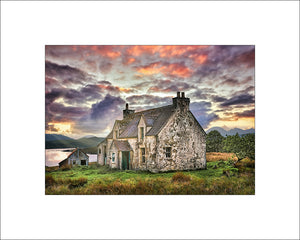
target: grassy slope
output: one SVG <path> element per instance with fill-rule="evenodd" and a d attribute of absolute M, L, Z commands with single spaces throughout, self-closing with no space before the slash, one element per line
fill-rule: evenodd
<path fill-rule="evenodd" d="M 201 170 L 163 173 L 153 174 L 149 172 L 134 171 L 130 170 L 124 171 L 110 169 L 106 166 L 93 165 L 89 166 L 78 166 L 68 170 L 55 170 L 46 172 L 46 194 L 254 194 L 255 189 L 254 184 L 254 161 L 245 160 L 236 167 L 232 165 L 232 161 L 224 159 L 220 161 L 207 162 L 207 170 Z"/>

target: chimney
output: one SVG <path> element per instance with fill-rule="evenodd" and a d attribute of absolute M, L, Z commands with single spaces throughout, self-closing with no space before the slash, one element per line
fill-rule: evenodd
<path fill-rule="evenodd" d="M 129 115 L 134 113 L 135 111 L 136 110 L 131 110 L 129 109 L 129 105 L 130 104 L 126 103 L 125 108 L 123 111 L 123 119 L 124 119 L 129 116 Z"/>
<path fill-rule="evenodd" d="M 180 92 L 177 92 L 177 97 L 176 97 L 172 99 L 173 101 L 173 105 L 175 109 L 179 109 L 181 111 L 186 112 L 190 109 L 189 108 L 190 99 L 185 97 L 185 93 L 183 92 L 181 92 L 181 98 L 180 96 Z"/>

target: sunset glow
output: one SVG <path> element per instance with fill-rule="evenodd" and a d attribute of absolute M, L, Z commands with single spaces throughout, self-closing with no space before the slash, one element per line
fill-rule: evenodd
<path fill-rule="evenodd" d="M 121 46 L 101 45 L 103 46 L 82 45 L 78 46 L 46 46 L 46 132 L 62 134 L 73 137 L 79 137 L 83 135 L 94 135 L 104 137 L 108 134 L 115 119 L 121 119 L 125 103 L 129 103 L 130 108 L 138 111 L 170 104 L 177 91 L 183 92 L 191 99 L 190 109 L 205 130 L 215 126 L 246 129 L 254 128 L 255 109 L 254 86 L 255 47 L 250 45 L 228 46 L 187 45 L 169 46 L 152 45 L 147 46 L 139 45 Z"/>

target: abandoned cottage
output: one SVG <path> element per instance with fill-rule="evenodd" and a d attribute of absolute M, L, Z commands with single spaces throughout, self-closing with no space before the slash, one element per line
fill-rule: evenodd
<path fill-rule="evenodd" d="M 178 170 L 201 169 L 206 168 L 206 133 L 189 109 L 190 99 L 185 97 L 185 93 L 177 92 L 177 97 L 173 98 L 173 104 L 162 107 L 136 112 L 128 108 L 128 103 L 123 111 L 123 120 L 115 120 L 112 131 L 108 135 L 105 140 L 98 144 L 97 149 L 98 153 L 97 158 L 98 163 L 102 165 L 108 165 L 112 168 L 143 170 L 148 170 L 152 172 L 163 172 L 173 170 Z"/>
<path fill-rule="evenodd" d="M 84 165 L 88 166 L 89 162 L 89 156 L 81 150 L 79 148 L 75 148 L 68 156 L 67 158 L 60 162 L 59 163 L 59 167 L 66 166 L 71 166 L 71 167 L 75 165 Z"/>

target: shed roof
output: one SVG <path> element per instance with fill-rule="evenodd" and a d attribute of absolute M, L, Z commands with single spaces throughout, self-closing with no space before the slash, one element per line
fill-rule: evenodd
<path fill-rule="evenodd" d="M 84 154 L 89 158 L 89 156 L 84 152 L 78 148 L 76 148 L 68 155 L 67 159 L 72 155 L 78 150 L 78 151 L 83 153 Z"/>

